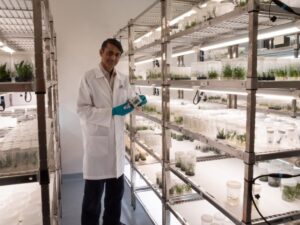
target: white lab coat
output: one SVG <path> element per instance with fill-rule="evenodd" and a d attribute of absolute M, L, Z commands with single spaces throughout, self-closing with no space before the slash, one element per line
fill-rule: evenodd
<path fill-rule="evenodd" d="M 123 116 L 112 116 L 112 107 L 122 104 L 129 98 L 133 97 L 134 93 L 131 87 L 127 76 L 124 75 L 117 72 L 114 82 L 114 87 L 112 91 L 107 80 L 99 67 L 86 72 L 81 81 L 77 103 L 77 112 L 80 118 L 83 137 L 84 156 L 83 157 L 83 175 L 84 179 L 97 180 L 97 179 L 118 178 L 124 173 L 125 147 L 124 138 L 125 124 Z"/>

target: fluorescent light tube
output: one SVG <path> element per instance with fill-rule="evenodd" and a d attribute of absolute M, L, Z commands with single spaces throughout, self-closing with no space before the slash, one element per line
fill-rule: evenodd
<path fill-rule="evenodd" d="M 170 23 L 169 23 L 171 26 L 177 23 L 181 20 L 182 20 L 186 17 L 188 17 L 196 13 L 197 12 L 193 9 L 191 9 L 191 10 L 177 17 L 170 21 Z"/>
<path fill-rule="evenodd" d="M 188 17 L 196 13 L 197 12 L 193 9 L 191 9 L 191 10 L 177 17 L 170 21 L 170 23 L 169 23 L 171 26 L 177 23 L 181 20 L 182 20 L 186 17 Z M 137 43 L 141 41 L 144 37 L 149 37 L 153 32 L 151 31 L 149 32 L 135 40 L 134 39 L 134 43 Z M 161 31 L 161 27 L 158 27 L 154 30 L 158 31 Z"/>
<path fill-rule="evenodd" d="M 174 58 L 178 56 L 186 55 L 195 53 L 195 50 L 189 50 L 187 51 L 181 52 L 172 54 L 172 58 Z M 161 60 L 161 57 L 160 57 L 153 59 L 149 59 L 141 61 L 135 63 L 135 65 L 139 65 L 144 64 L 149 62 L 153 62 L 155 60 Z"/>
<path fill-rule="evenodd" d="M 11 48 L 7 46 L 3 46 L 2 48 L 1 46 L 1 50 L 8 53 L 13 53 L 16 51 Z"/>
<path fill-rule="evenodd" d="M 278 30 L 271 31 L 267 32 L 269 31 L 262 32 L 264 31 L 259 32 L 258 37 L 257 35 L 257 40 L 261 40 L 270 38 L 278 36 L 286 35 L 300 32 L 300 30 L 294 23 L 293 26 L 288 28 L 285 28 Z M 249 38 L 245 36 L 246 37 L 231 40 L 220 42 L 214 44 L 210 44 L 199 48 L 201 49 L 199 50 L 206 51 L 221 48 L 239 44 L 241 44 L 249 42 Z"/>
<path fill-rule="evenodd" d="M 186 55 L 195 53 L 195 50 L 189 50 L 187 51 L 181 52 L 172 54 L 172 58 L 174 58 L 178 56 Z"/>

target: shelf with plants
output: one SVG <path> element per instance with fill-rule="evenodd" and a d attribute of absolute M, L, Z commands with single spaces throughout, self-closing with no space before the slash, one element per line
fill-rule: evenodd
<path fill-rule="evenodd" d="M 243 196 L 242 192 L 243 188 L 243 162 L 237 159 L 232 158 L 213 160 L 197 162 L 194 176 L 187 176 L 179 169 L 174 166 L 170 169 L 181 178 L 190 184 L 196 189 L 199 194 L 203 193 L 204 199 L 207 196 L 211 197 L 215 203 L 219 207 L 223 208 L 223 212 L 227 211 L 230 218 L 230 214 L 235 217 L 235 221 L 240 221 L 242 217 L 242 208 Z M 299 218 L 300 214 L 299 199 L 297 199 L 297 195 L 296 184 L 293 188 L 289 188 L 288 184 L 284 185 L 287 179 L 281 179 L 282 184 L 281 188 L 278 180 L 275 181 L 269 177 L 269 181 L 256 181 L 257 188 L 253 189 L 260 195 L 258 206 L 260 210 L 267 219 L 271 221 L 282 221 L 285 216 L 287 220 L 292 214 L 295 218 Z M 273 172 L 277 171 L 282 171 L 282 169 L 294 169 L 287 164 L 276 161 L 271 161 L 268 166 Z M 234 188 L 238 189 L 234 200 L 228 196 L 228 188 L 230 180 L 236 182 Z M 257 212 L 253 208 L 252 222 L 264 224 Z M 255 177 L 264 173 L 263 168 L 268 169 L 265 167 L 254 166 L 254 175 Z M 280 165 L 274 169 L 274 166 L 270 167 L 270 163 Z M 210 179 L 213 177 L 218 177 L 218 179 Z M 270 207 L 270 205 L 276 205 L 276 207 Z M 299 168 L 294 170 L 299 172 Z"/>
<path fill-rule="evenodd" d="M 171 110 L 173 106 L 177 116 L 183 119 L 181 124 L 176 124 L 175 120 L 170 122 L 167 126 L 173 130 L 181 133 L 182 138 L 189 137 L 193 140 L 198 140 L 208 145 L 240 159 L 244 159 L 245 139 L 245 129 L 244 125 L 246 120 L 244 110 L 232 109 L 223 109 L 211 107 L 210 109 L 205 109 L 209 103 L 200 104 L 200 110 L 191 104 L 182 106 L 171 104 Z M 257 113 L 257 137 L 255 147 L 257 149 L 255 155 L 256 160 L 264 160 L 281 157 L 297 156 L 300 151 L 300 147 L 298 143 L 299 137 L 298 125 L 298 120 L 292 118 L 284 117 L 279 118 L 274 115 L 266 115 L 262 113 Z M 161 125 L 161 120 L 157 119 L 157 115 L 139 112 L 138 115 L 155 122 Z M 174 146 L 178 145 L 179 142 L 172 139 Z M 147 109 L 152 107 L 150 100 Z M 162 154 L 158 151 L 161 147 L 158 146 L 156 152 Z M 184 145 L 188 145 L 190 141 L 186 141 Z M 153 139 L 150 143 L 154 144 Z M 153 109 L 152 111 L 157 111 Z"/>
<path fill-rule="evenodd" d="M 53 224 L 60 224 L 60 201 L 59 197 L 60 189 L 61 170 L 60 163 L 60 146 L 57 109 L 58 93 L 57 87 L 53 87 L 54 83 L 48 89 L 45 80 L 57 81 L 56 58 L 56 36 L 48 0 L 18 1 L 12 0 L 3 5 L 0 11 L 6 15 L 6 20 L 3 25 L 5 25 L 7 33 L 3 41 L 10 44 L 6 47 L 10 52 L 14 51 L 19 52 L 25 51 L 28 52 L 35 51 L 35 56 L 34 63 L 26 61 L 21 61 L 13 66 L 12 71 L 8 71 L 7 66 L 2 65 L 0 69 L 0 92 L 36 92 L 36 107 L 33 118 L 29 113 L 20 116 L 18 113 L 14 112 L 18 118 L 18 122 L 8 130 L 4 129 L 5 135 L 1 135 L 0 141 L 1 165 L 0 189 L 10 188 L 15 184 L 20 187 L 28 185 L 29 195 L 31 192 L 31 186 L 39 187 L 40 190 L 36 189 L 32 190 L 40 195 L 40 200 L 32 205 L 27 201 L 30 196 L 25 198 L 24 204 L 16 198 L 7 205 L 15 206 L 18 202 L 22 207 L 16 214 L 14 209 L 9 208 L 4 201 L 5 210 L 0 210 L 6 215 L 0 216 L 1 224 L 27 223 L 48 225 Z M 1 119 L 8 121 L 10 117 L 14 117 L 8 112 L 8 103 L 5 111 L 0 113 Z M 19 29 L 16 30 L 15 26 L 11 20 L 20 20 Z M 46 111 L 45 94 L 48 95 L 48 119 Z M 24 36 L 19 32 L 31 34 L 24 40 Z M 7 219 L 15 222 L 3 222 L 2 219 Z M 13 30 L 14 36 L 10 35 Z M 4 124 L 0 122 L 0 127 Z M 13 58 L 14 54 L 9 55 Z M 48 186 L 48 180 L 51 182 Z M 10 38 L 14 39 L 13 43 Z M 23 211 L 21 215 L 18 214 Z"/>
<path fill-rule="evenodd" d="M 293 26 L 298 27 L 298 21 L 299 17 L 287 14 L 273 5 L 259 3 L 259 1 L 250 0 L 247 5 L 236 5 L 226 1 L 221 3 L 202 2 L 207 3 L 206 14 L 199 8 L 192 8 L 196 13 L 187 13 L 182 20 L 178 20 L 173 27 L 172 21 L 175 17 L 171 16 L 167 4 L 174 5 L 173 1 L 161 1 L 161 19 L 156 23 L 149 22 L 153 27 L 138 34 L 137 39 L 133 40 L 134 29 L 137 21 L 147 10 L 142 13 L 137 19 L 129 22 L 128 31 L 129 49 L 128 53 L 130 78 L 134 78 L 136 71 L 136 79 L 131 79 L 131 83 L 139 87 L 141 93 L 150 96 L 149 88 L 154 90 L 152 94 L 161 96 L 161 101 L 153 103 L 151 97 L 143 112 L 131 117 L 130 126 L 135 123 L 136 116 L 141 116 L 156 123 L 161 125 L 161 143 L 153 146 L 148 145 L 138 138 L 132 140 L 152 152 L 158 153 L 162 159 L 161 168 L 162 179 L 165 179 L 162 186 L 163 200 L 163 213 L 162 224 L 167 225 L 168 201 L 171 197 L 165 194 L 172 188 L 170 176 L 173 176 L 169 169 L 206 199 L 210 203 L 235 223 L 263 224 L 263 220 L 252 210 L 250 193 L 252 189 L 252 170 L 256 168 L 255 162 L 279 158 L 286 158 L 300 155 L 298 128 L 298 121 L 292 118 L 275 116 L 262 109 L 268 114 L 256 112 L 256 99 L 260 100 L 261 95 L 271 95 L 293 98 L 293 105 L 299 98 L 298 90 L 300 84 L 298 78 L 298 67 L 293 67 L 293 63 L 284 65 L 274 62 L 275 70 L 270 70 L 270 62 L 264 58 L 257 59 L 257 44 L 256 33 L 259 40 L 272 38 L 272 32 L 281 29 Z M 172 63 L 171 58 L 187 54 L 198 53 L 201 57 L 201 51 L 222 47 L 232 51 L 233 45 L 248 43 L 248 58 L 200 62 L 194 63 L 200 68 L 204 68 L 206 64 L 211 64 L 211 68 L 204 70 L 193 70 L 192 64 L 191 72 L 183 75 L 172 71 Z M 238 178 L 242 188 L 239 194 L 245 196 L 238 208 L 233 209 L 226 207 L 223 197 L 213 190 L 221 186 L 218 182 L 227 177 L 219 174 L 211 176 L 210 169 L 204 168 L 211 163 L 217 167 L 228 160 L 238 162 L 239 166 L 230 171 L 234 166 L 228 166 L 220 172 L 234 173 L 239 172 Z M 210 97 L 214 97 L 212 92 L 221 91 L 223 95 L 240 96 L 242 101 L 247 102 L 239 109 L 226 109 L 224 104 L 229 102 L 220 98 L 219 109 L 208 109 L 199 104 L 200 108 L 187 104 L 183 104 L 182 108 L 172 106 L 174 91 L 182 91 L 199 92 L 203 101 Z M 183 153 L 187 159 L 182 160 L 187 166 L 177 170 L 178 159 L 174 162 L 171 158 L 177 153 L 177 159 L 182 153 L 172 151 L 173 144 L 178 145 L 185 137 L 193 141 L 197 140 L 228 155 L 235 157 L 234 159 L 218 154 L 210 156 L 198 157 L 187 152 Z M 299 209 L 295 208 L 293 204 L 289 204 L 287 208 L 279 207 L 264 214 L 270 221 L 299 220 Z M 161 71 L 153 69 L 148 72 L 141 73 L 137 66 L 155 61 L 155 66 L 160 63 Z M 271 195 L 276 194 L 280 196 L 281 191 L 271 192 L 266 189 L 269 194 L 265 202 L 272 201 Z M 269 6 L 272 14 L 278 16 L 276 22 L 270 22 L 269 17 Z M 158 27 L 162 24 L 162 37 L 159 41 Z M 184 99 L 188 99 L 191 94 L 184 93 Z M 259 204 L 265 211 L 267 203 Z M 217 46 L 222 42 L 228 42 L 226 46 Z M 275 113 L 277 108 L 270 105 Z M 281 197 L 275 199 L 282 203 Z M 141 167 L 138 162 L 135 168 Z M 189 222 L 182 220 L 183 225 Z M 220 68 L 212 64 L 220 64 Z M 293 110 L 298 111 L 294 104 Z M 176 213 L 177 219 L 181 216 Z M 207 179 L 202 173 L 206 173 Z"/>

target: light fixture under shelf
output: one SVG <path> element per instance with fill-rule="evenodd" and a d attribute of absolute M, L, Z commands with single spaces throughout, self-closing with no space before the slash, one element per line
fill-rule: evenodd
<path fill-rule="evenodd" d="M 300 32 L 300 26 L 299 22 L 292 22 L 294 23 L 285 24 L 281 25 L 279 29 L 278 30 L 278 25 L 276 28 L 272 28 L 266 29 L 259 31 L 258 32 L 257 40 L 262 40 L 284 35 L 292 34 Z M 230 38 L 230 39 L 220 41 L 213 43 L 208 44 L 200 47 L 200 50 L 205 51 L 221 48 L 239 44 L 241 44 L 249 42 L 249 38 L 246 34 L 234 39 Z"/>
<path fill-rule="evenodd" d="M 0 48 L 1 50 L 8 53 L 13 53 L 16 51 L 11 48 L 7 46 L 3 46 L 1 47 Z M 1 42 L 0 44 L 1 46 Z"/>

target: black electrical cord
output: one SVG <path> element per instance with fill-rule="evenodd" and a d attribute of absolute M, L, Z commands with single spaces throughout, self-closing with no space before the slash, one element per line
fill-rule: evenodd
<path fill-rule="evenodd" d="M 274 22 L 278 19 L 277 18 L 276 16 L 272 16 L 272 18 L 270 14 L 271 9 L 271 5 L 273 1 L 279 8 L 280 8 L 290 13 L 300 16 L 300 13 L 299 13 L 295 11 L 290 7 L 284 3 L 279 0 L 270 0 L 269 11 L 269 17 L 272 22 Z"/>
<path fill-rule="evenodd" d="M 201 101 L 201 98 L 199 90 L 197 90 L 193 99 L 193 104 L 196 105 Z"/>
<path fill-rule="evenodd" d="M 288 178 L 299 177 L 300 175 L 300 174 L 294 175 L 287 174 L 275 173 L 270 173 L 272 174 L 267 174 L 258 176 L 256 177 L 252 180 L 252 184 L 255 184 L 255 181 L 260 178 L 265 177 L 281 178 Z M 257 194 L 253 197 L 253 189 L 252 187 L 251 200 L 252 201 L 254 206 L 262 219 L 263 219 L 266 224 L 271 225 L 271 223 L 267 221 L 267 220 L 262 214 L 258 208 L 255 202 L 254 197 L 258 199 L 261 197 L 259 196 L 261 195 Z"/>
<path fill-rule="evenodd" d="M 31 103 L 32 97 L 31 92 L 26 92 L 25 93 L 24 98 L 25 102 L 29 103 L 30 101 Z M 29 93 L 29 101 L 27 98 L 28 93 Z"/>

